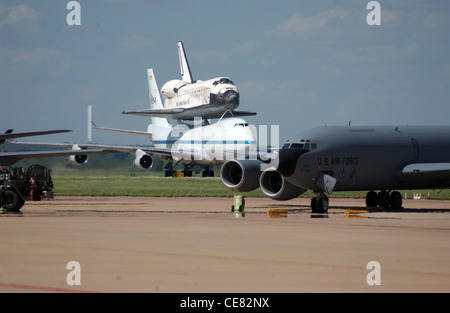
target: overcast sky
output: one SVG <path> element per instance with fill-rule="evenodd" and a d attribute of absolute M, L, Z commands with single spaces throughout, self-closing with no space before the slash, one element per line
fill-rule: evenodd
<path fill-rule="evenodd" d="M 17 131 L 72 129 L 73 133 L 38 138 L 49 141 L 86 141 L 86 111 L 88 105 L 93 105 L 94 122 L 99 126 L 145 131 L 150 120 L 144 117 L 121 115 L 121 111 L 149 108 L 146 69 L 153 67 L 159 88 L 168 80 L 180 78 L 177 48 L 177 41 L 183 41 L 194 79 L 204 80 L 219 76 L 229 76 L 240 90 L 240 109 L 259 112 L 257 116 L 246 118 L 249 123 L 257 125 L 280 125 L 281 142 L 291 134 L 321 125 L 344 125 L 351 121 L 353 125 L 450 124 L 450 2 L 437 0 L 381 1 L 381 26 L 369 26 L 366 21 L 368 1 L 355 0 L 335 1 L 264 0 L 208 1 L 81 0 L 81 26 L 69 26 L 66 21 L 68 0 L 1 0 L 0 8 L 0 132 L 12 127 Z M 146 137 L 113 134 L 94 130 L 94 141 L 104 143 L 147 144 Z"/>

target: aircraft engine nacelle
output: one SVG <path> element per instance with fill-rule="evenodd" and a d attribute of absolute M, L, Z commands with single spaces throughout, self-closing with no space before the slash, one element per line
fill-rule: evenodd
<path fill-rule="evenodd" d="M 186 85 L 186 83 L 180 80 L 173 80 L 166 82 L 161 89 L 161 95 L 164 99 L 168 99 L 176 97 L 179 89 L 184 86 Z"/>
<path fill-rule="evenodd" d="M 83 165 L 87 163 L 88 161 L 88 156 L 86 155 L 71 155 L 69 158 L 70 163 L 77 165 Z M 73 145 L 72 148 L 72 150 L 82 150 L 82 148 L 77 145 Z"/>
<path fill-rule="evenodd" d="M 135 159 L 133 164 L 135 168 L 137 168 L 141 170 L 143 170 L 151 168 L 153 164 L 153 160 L 151 156 L 140 149 L 139 148 L 136 152 L 136 159 Z"/>
<path fill-rule="evenodd" d="M 261 175 L 259 180 L 261 189 L 265 195 L 274 200 L 289 200 L 297 197 L 307 191 L 300 188 L 290 183 L 279 173 L 275 171 L 271 170 L 265 170 Z"/>
<path fill-rule="evenodd" d="M 231 160 L 224 163 L 221 168 L 220 174 L 222 181 L 227 188 L 241 192 L 246 192 L 254 190 L 259 187 L 259 178 L 261 174 L 261 170 L 260 168 L 261 162 L 257 160 Z"/>

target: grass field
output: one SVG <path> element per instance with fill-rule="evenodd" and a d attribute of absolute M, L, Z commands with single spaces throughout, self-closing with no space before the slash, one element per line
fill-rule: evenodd
<path fill-rule="evenodd" d="M 192 197 L 233 197 L 233 192 L 225 187 L 219 178 L 171 178 L 151 176 L 141 177 L 113 176 L 115 177 L 53 177 L 55 195 L 102 196 L 133 196 L 176 197 L 183 196 Z M 244 194 L 250 196 L 264 196 L 260 190 Z"/>
<path fill-rule="evenodd" d="M 98 177 L 62 177 L 58 176 L 53 178 L 55 195 L 66 196 L 137 196 L 160 197 L 233 197 L 233 192 L 225 187 L 219 178 L 171 178 L 151 176 L 139 177 L 120 176 Z M 412 198 L 414 193 L 421 193 L 422 198 L 439 199 L 450 199 L 450 190 L 417 190 L 413 191 L 401 191 L 403 197 L 407 193 L 407 198 Z M 364 198 L 367 192 L 335 192 L 330 197 L 355 198 Z M 247 197 L 260 197 L 264 196 L 260 189 L 242 194 Z M 301 197 L 313 197 L 313 192 L 307 192 Z"/>

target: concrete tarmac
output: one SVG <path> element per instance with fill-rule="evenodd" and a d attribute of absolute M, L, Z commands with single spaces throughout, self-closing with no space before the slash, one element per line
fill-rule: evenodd
<path fill-rule="evenodd" d="M 450 201 L 416 200 L 404 200 L 404 212 L 390 212 L 378 210 L 363 211 L 364 199 L 331 199 L 329 214 L 310 214 L 309 199 L 297 199 L 285 202 L 279 202 L 264 198 L 247 198 L 244 216 L 230 212 L 233 198 L 58 197 L 53 200 L 26 203 L 19 214 L 0 214 L 0 292 L 186 292 L 190 293 L 211 292 L 235 293 L 244 292 L 294 293 L 303 292 L 450 292 Z M 69 261 L 77 261 L 80 265 L 79 272 L 74 272 L 72 267 L 66 268 Z M 75 273 L 79 275 L 81 285 L 68 285 Z M 370 261 L 378 261 L 379 267 L 366 267 Z M 382 285 L 368 285 L 368 277 L 371 283 L 377 278 Z"/>

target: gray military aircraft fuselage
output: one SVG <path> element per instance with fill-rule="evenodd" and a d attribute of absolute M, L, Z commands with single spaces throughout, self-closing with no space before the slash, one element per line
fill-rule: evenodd
<path fill-rule="evenodd" d="M 335 191 L 348 191 L 367 190 L 366 203 L 369 207 L 379 205 L 385 207 L 400 208 L 402 204 L 401 194 L 397 190 L 422 189 L 438 189 L 450 187 L 450 126 L 384 126 L 362 127 L 350 126 L 352 127 L 319 127 L 304 132 L 287 141 L 279 151 L 276 167 L 261 173 L 258 183 L 264 193 L 275 200 L 286 200 L 291 199 L 308 190 L 314 190 L 318 196 L 311 201 L 312 211 L 326 211 L 328 207 L 328 199 L 325 194 Z M 232 190 L 233 185 L 237 186 L 239 176 L 232 172 L 242 169 L 243 179 L 250 181 L 256 172 L 248 170 L 255 164 L 241 162 L 239 167 L 231 163 L 225 163 L 221 172 L 223 183 Z M 375 190 L 382 190 L 377 194 Z"/>

